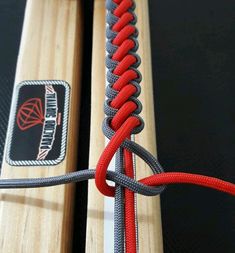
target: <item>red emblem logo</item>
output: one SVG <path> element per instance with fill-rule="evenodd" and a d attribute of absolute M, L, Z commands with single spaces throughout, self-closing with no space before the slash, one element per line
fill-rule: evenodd
<path fill-rule="evenodd" d="M 40 98 L 31 98 L 24 102 L 19 109 L 19 110 L 17 114 L 17 124 L 19 128 L 23 131 L 24 131 L 30 128 L 39 124 L 43 125 L 44 119 L 44 114 L 42 106 L 42 102 Z"/>

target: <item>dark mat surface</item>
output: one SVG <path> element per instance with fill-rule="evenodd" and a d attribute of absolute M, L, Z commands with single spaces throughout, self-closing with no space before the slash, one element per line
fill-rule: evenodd
<path fill-rule="evenodd" d="M 12 95 L 12 91 L 14 83 L 15 71 L 16 64 L 19 47 L 20 40 L 23 21 L 24 15 L 25 4 L 26 0 L 10 0 L 6 1 L 2 0 L 0 2 L 0 29 L 1 33 L 0 46 L 0 168 L 1 166 L 3 153 L 5 141 L 9 115 L 11 99 Z"/>
<path fill-rule="evenodd" d="M 164 1 L 149 1 L 150 5 L 153 71 L 155 88 L 155 104 L 157 128 L 158 156 L 166 171 L 181 171 L 201 173 L 222 178 L 235 182 L 235 74 L 234 70 L 235 64 L 235 34 L 234 30 L 235 18 L 235 1 L 206 0 L 190 1 L 182 0 L 178 1 L 166 0 Z M 161 197 L 165 253 L 182 252 L 215 252 L 235 252 L 235 199 L 224 194 L 192 186 L 170 186 Z"/>

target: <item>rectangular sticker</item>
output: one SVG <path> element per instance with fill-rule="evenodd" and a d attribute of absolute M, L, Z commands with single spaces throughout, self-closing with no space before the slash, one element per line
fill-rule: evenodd
<path fill-rule="evenodd" d="M 10 165 L 19 166 L 30 166 L 55 165 L 59 163 L 64 159 L 66 151 L 67 131 L 69 108 L 70 90 L 67 82 L 58 80 L 38 80 L 36 81 L 23 81 L 17 86 L 12 108 L 10 119 L 10 127 L 7 145 L 7 153 L 6 160 Z"/>

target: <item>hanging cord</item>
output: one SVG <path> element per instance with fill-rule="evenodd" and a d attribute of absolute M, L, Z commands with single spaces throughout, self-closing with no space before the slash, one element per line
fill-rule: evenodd
<path fill-rule="evenodd" d="M 138 119 L 138 115 L 141 111 L 142 105 L 137 99 L 140 89 L 139 84 L 141 80 L 140 73 L 136 70 L 140 63 L 140 58 L 136 53 L 137 47 L 135 42 L 138 35 L 135 25 L 136 19 L 134 15 L 134 7 L 130 1 L 123 2 L 123 5 L 118 5 L 121 1 L 106 1 L 107 11 L 107 49 L 116 51 L 112 53 L 109 52 L 106 59 L 106 65 L 108 69 L 108 76 L 107 80 L 109 84 L 107 90 L 106 94 L 108 98 L 105 104 L 105 114 L 110 117 L 110 127 L 116 132 L 130 114 Z M 127 253 L 131 251 L 136 252 L 136 214 L 134 208 L 134 193 L 127 189 L 117 186 L 115 194 L 114 225 L 114 253 L 124 253 L 124 237 L 125 239 L 125 248 Z M 133 161 L 132 153 L 125 148 L 121 148 L 122 156 L 116 156 L 116 171 L 120 170 L 130 178 L 134 178 Z M 122 45 L 126 45 L 130 44 L 129 50 L 124 49 Z M 121 82 L 118 80 L 124 78 Z M 127 139 L 131 139 L 129 135 Z M 115 96 L 112 95 L 116 92 Z M 143 128 L 141 127 L 139 131 Z"/>
<path fill-rule="evenodd" d="M 106 30 L 107 42 L 106 46 L 108 53 L 106 60 L 106 65 L 108 69 L 107 78 L 108 84 L 106 92 L 107 99 L 105 105 L 105 113 L 109 118 L 109 122 L 110 126 L 115 132 L 120 129 L 124 122 L 129 118 L 134 127 L 127 138 L 130 140 L 130 136 L 133 132 L 137 133 L 143 129 L 143 122 L 138 115 L 141 112 L 142 106 L 140 102 L 137 98 L 140 93 L 140 86 L 141 76 L 137 69 L 140 63 L 140 57 L 136 54 L 137 46 L 136 40 L 138 32 L 135 26 L 136 20 L 134 13 L 134 6 L 132 1 L 127 1 L 111 0 L 106 2 L 107 14 L 107 32 Z M 125 233 L 125 250 L 127 253 L 132 252 L 136 252 L 136 219 L 134 206 L 135 200 L 134 193 L 117 185 L 115 195 L 115 200 L 114 221 L 114 238 L 115 252 L 124 253 L 124 231 Z M 116 156 L 116 172 L 121 170 L 129 177 L 134 179 L 133 160 L 132 154 L 127 148 L 121 148 L 122 156 Z M 96 183 L 99 184 L 101 178 L 96 177 Z M 98 172 L 101 165 L 98 161 Z M 104 133 L 106 133 L 107 128 L 104 128 Z M 132 114 L 132 119 L 128 117 Z M 106 183 L 107 190 L 109 187 Z M 123 228 L 123 220 L 125 225 Z M 102 183 L 105 184 L 105 179 Z"/>
<path fill-rule="evenodd" d="M 137 69 L 140 63 L 140 58 L 136 53 L 138 46 L 137 39 L 138 31 L 135 26 L 136 22 L 136 17 L 134 13 L 135 5 L 134 0 L 106 0 L 107 18 L 106 17 L 107 26 L 106 35 L 107 39 L 106 48 L 108 54 L 106 60 L 106 65 L 108 69 L 107 76 L 108 85 L 106 91 L 107 98 L 105 102 L 104 110 L 106 115 L 103 125 L 103 132 L 110 140 L 104 151 L 101 155 L 97 165 L 95 179 L 96 185 L 100 192 L 107 196 L 115 197 L 115 207 L 120 207 L 115 209 L 115 234 L 114 238 L 115 252 L 124 252 L 124 235 L 122 229 L 125 229 L 125 253 L 136 253 L 136 222 L 134 202 L 134 193 L 125 188 L 123 197 L 123 189 L 119 186 L 114 187 L 107 184 L 106 177 L 109 163 L 117 151 L 119 156 L 116 156 L 116 172 L 123 173 L 130 178 L 134 177 L 133 168 L 132 152 L 143 159 L 150 167 L 155 175 L 149 177 L 140 181 L 149 185 L 156 186 L 160 179 L 166 184 L 175 182 L 188 183 L 192 183 L 224 190 L 231 187 L 226 184 L 220 187 L 218 179 L 209 178 L 204 176 L 181 173 L 165 173 L 159 163 L 150 153 L 140 146 L 130 140 L 130 135 L 139 133 L 143 129 L 144 125 L 143 121 L 138 115 L 141 111 L 142 106 L 140 102 L 137 98 L 140 93 L 140 87 L 141 75 Z M 159 194 L 166 188 L 162 185 L 155 188 Z M 126 225 L 123 228 L 123 219 Z"/>

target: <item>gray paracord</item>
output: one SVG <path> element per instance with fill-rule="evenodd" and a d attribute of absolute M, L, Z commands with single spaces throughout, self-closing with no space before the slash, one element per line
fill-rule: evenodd
<path fill-rule="evenodd" d="M 121 252 L 120 253 L 124 252 L 124 188 L 120 185 L 116 185 L 115 192 L 115 200 L 114 211 L 115 209 L 114 216 L 114 244 L 114 252 L 117 253 Z M 123 157 L 123 147 L 119 148 L 116 154 L 115 161 L 115 172 L 123 174 L 124 170 Z"/>
<path fill-rule="evenodd" d="M 118 34 L 112 30 L 112 26 L 119 21 L 119 18 L 112 14 L 118 5 L 111 0 L 106 0 L 106 7 L 107 11 L 106 22 L 107 22 L 106 35 L 107 40 L 106 47 L 107 53 L 106 62 L 106 66 L 108 70 L 107 75 L 107 80 L 108 84 L 106 90 L 106 94 L 107 98 L 104 105 L 104 111 L 107 117 L 105 119 L 103 123 L 103 132 L 106 137 L 110 139 L 114 136 L 114 132 L 109 125 L 112 119 L 116 114 L 118 110 L 111 107 L 110 102 L 118 95 L 118 91 L 114 90 L 112 87 L 119 77 L 114 74 L 113 71 L 117 66 L 120 63 L 111 59 L 118 47 L 112 44 L 112 39 L 113 41 Z M 123 225 L 124 221 L 124 189 L 120 185 L 116 185 L 115 199 L 114 220 L 114 253 L 124 253 L 124 229 Z M 115 171 L 118 173 L 123 173 L 123 148 L 127 149 L 143 159 L 149 166 L 154 173 L 160 173 L 164 172 L 162 168 L 155 157 L 154 157 L 145 149 L 131 140 L 126 139 L 121 146 L 116 154 L 116 160 Z M 142 124 L 135 129 L 132 133 L 133 134 L 139 133 L 144 127 L 144 122 L 139 116 L 142 109 L 142 103 L 136 98 L 139 96 L 141 89 L 139 84 L 141 81 L 141 75 L 137 69 L 140 64 L 141 60 L 139 56 L 136 53 L 138 46 L 137 41 L 138 31 L 137 28 L 135 34 L 131 36 L 136 45 L 129 54 L 133 55 L 137 60 L 135 64 L 129 68 L 132 69 L 138 74 L 138 78 L 129 82 L 136 87 L 136 92 L 129 100 L 133 101 L 138 107 L 132 115 L 138 118 Z M 134 20 L 130 24 L 135 26 L 137 19 L 134 13 L 135 5 L 134 3 L 134 7 L 128 10 L 134 17 Z M 164 186 L 154 188 L 160 194 L 164 190 Z"/>
<path fill-rule="evenodd" d="M 94 179 L 95 175 L 95 169 L 80 170 L 82 171 L 71 172 L 64 175 L 55 176 L 51 177 L 39 178 L 29 178 L 7 179 L 0 179 L 0 189 L 8 189 L 27 188 L 50 187 L 58 185 L 66 184 L 71 183 L 75 183 L 88 180 L 90 179 Z M 134 192 L 147 196 L 154 196 L 159 194 L 159 191 L 157 187 L 153 187 L 147 186 L 132 179 L 128 177 L 123 174 L 117 173 L 113 171 L 107 171 L 107 179 L 116 183 L 116 184 L 126 188 Z"/>

